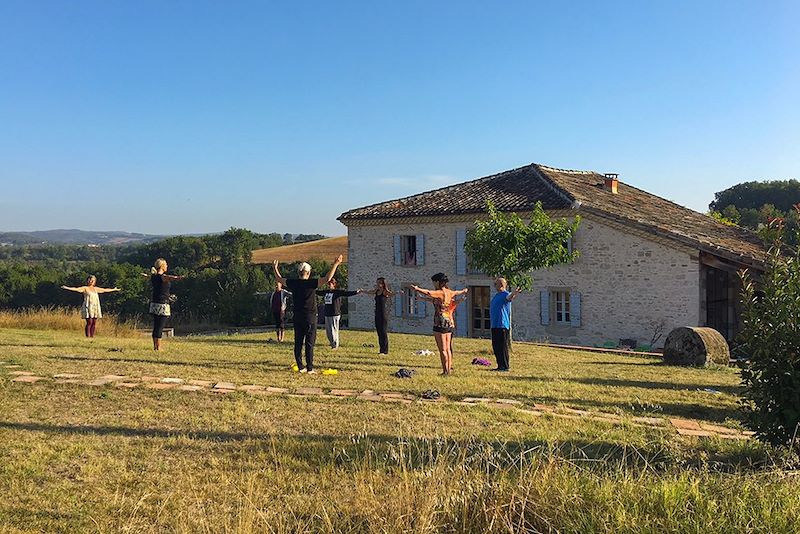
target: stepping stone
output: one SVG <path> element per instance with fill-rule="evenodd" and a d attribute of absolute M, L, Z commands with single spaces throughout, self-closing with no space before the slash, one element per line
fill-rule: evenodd
<path fill-rule="evenodd" d="M 498 399 L 495 399 L 494 402 L 496 403 L 512 405 L 520 405 L 524 404 L 520 401 L 515 399 L 507 399 L 502 398 Z"/>
<path fill-rule="evenodd" d="M 213 388 L 210 390 L 212 393 L 219 394 L 228 394 L 233 393 L 237 390 L 233 389 L 219 389 Z"/>
<path fill-rule="evenodd" d="M 371 395 L 375 394 L 375 391 L 366 389 L 361 392 L 362 395 Z"/>
<path fill-rule="evenodd" d="M 266 392 L 274 394 L 286 394 L 289 392 L 288 388 L 272 387 L 266 387 L 265 390 Z"/>
<path fill-rule="evenodd" d="M 753 431 L 742 431 L 741 434 L 747 437 L 750 437 L 755 436 L 756 433 Z"/>
<path fill-rule="evenodd" d="M 570 408 L 562 408 L 562 411 L 564 411 L 568 413 L 585 417 L 591 415 L 588 411 Z"/>
<path fill-rule="evenodd" d="M 533 409 L 518 409 L 518 412 L 519 411 L 526 414 L 538 417 L 544 416 L 545 412 L 540 411 Z"/>
<path fill-rule="evenodd" d="M 251 392 L 257 391 L 261 391 L 265 390 L 265 386 L 255 385 L 243 385 L 238 388 L 240 391 Z"/>
<path fill-rule="evenodd" d="M 210 387 L 213 383 L 212 381 L 204 380 L 189 380 L 188 383 L 190 385 L 205 387 Z"/>
<path fill-rule="evenodd" d="M 160 381 L 160 377 L 147 376 L 143 376 L 139 379 L 143 382 L 156 382 Z"/>
<path fill-rule="evenodd" d="M 161 379 L 160 382 L 170 384 L 183 384 L 184 380 L 180 378 L 175 378 L 167 377 Z"/>
<path fill-rule="evenodd" d="M 55 380 L 56 379 L 71 379 L 80 378 L 81 376 L 80 374 L 66 373 L 62 373 L 60 374 L 54 375 Z"/>
<path fill-rule="evenodd" d="M 124 379 L 128 377 L 124 375 L 115 375 L 111 374 L 109 375 L 105 375 L 98 378 L 100 380 L 106 380 L 110 382 L 123 380 Z"/>
<path fill-rule="evenodd" d="M 322 395 L 323 393 L 322 388 L 305 387 L 295 389 L 295 393 L 299 395 Z"/>
<path fill-rule="evenodd" d="M 716 437 L 722 438 L 720 439 L 737 440 L 745 440 L 750 439 L 750 437 L 742 434 L 735 434 L 737 435 L 729 434 L 720 434 Z"/>
<path fill-rule="evenodd" d="M 384 398 L 376 394 L 370 390 L 365 390 L 371 393 L 362 392 L 357 398 L 361 400 L 364 400 L 376 402 L 381 402 Z"/>
<path fill-rule="evenodd" d="M 613 414 L 606 413 L 600 412 L 596 412 L 591 415 L 590 418 L 598 420 L 603 420 L 611 422 L 621 422 L 623 417 Z"/>
<path fill-rule="evenodd" d="M 331 396 L 342 397 L 352 397 L 357 395 L 359 393 L 355 390 L 339 389 L 333 389 L 329 392 Z"/>
<path fill-rule="evenodd" d="M 9 365 L 5 365 L 5 367 L 9 369 L 15 368 L 19 368 L 23 367 L 20 365 L 13 364 Z"/>
<path fill-rule="evenodd" d="M 678 434 L 686 436 L 709 437 L 715 435 L 710 432 L 703 430 L 697 430 L 679 427 L 677 427 Z"/>
<path fill-rule="evenodd" d="M 115 387 L 131 389 L 138 387 L 141 384 L 138 382 L 114 382 Z"/>
<path fill-rule="evenodd" d="M 114 382 L 114 380 L 100 378 L 92 380 L 86 381 L 81 382 L 85 385 L 92 386 L 104 386 L 110 383 Z"/>
<path fill-rule="evenodd" d="M 384 393 L 380 393 L 381 396 L 386 399 L 406 399 L 406 395 L 396 392 L 386 392 Z"/>
<path fill-rule="evenodd" d="M 14 372 L 10 372 L 7 374 L 14 376 L 27 376 L 25 375 L 31 376 L 35 374 L 33 372 L 23 371 L 12 371 Z"/>
<path fill-rule="evenodd" d="M 15 378 L 11 380 L 12 382 L 29 383 L 34 383 L 41 380 L 46 379 L 43 377 L 31 375 L 22 375 Z"/>
<path fill-rule="evenodd" d="M 181 391 L 186 391 L 193 392 L 198 391 L 203 389 L 203 387 L 198 385 L 180 385 L 177 389 Z"/>
<path fill-rule="evenodd" d="M 700 425 L 702 429 L 719 434 L 737 435 L 741 433 L 737 430 L 717 425 L 701 423 Z"/>
<path fill-rule="evenodd" d="M 228 390 L 232 391 L 236 389 L 236 385 L 232 383 L 228 382 L 218 382 L 214 385 L 213 389 L 216 390 Z"/>
<path fill-rule="evenodd" d="M 158 382 L 149 382 L 144 386 L 149 389 L 160 390 L 166 390 L 175 388 L 175 384 L 162 383 Z"/>
<path fill-rule="evenodd" d="M 462 399 L 463 402 L 470 403 L 488 403 L 493 401 L 493 399 L 489 398 L 467 397 Z"/>
<path fill-rule="evenodd" d="M 650 426 L 663 426 L 666 424 L 665 420 L 661 418 L 647 417 L 640 417 L 632 417 L 631 419 L 633 422 Z"/>
<path fill-rule="evenodd" d="M 686 419 L 674 418 L 670 418 L 669 421 L 675 428 L 680 429 L 699 431 L 702 431 L 702 429 L 697 421 L 690 420 Z"/>

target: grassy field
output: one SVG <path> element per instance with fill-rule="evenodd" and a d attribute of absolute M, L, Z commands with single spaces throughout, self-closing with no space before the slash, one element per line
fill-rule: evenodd
<path fill-rule="evenodd" d="M 0 532 L 797 532 L 800 491 L 791 456 L 753 441 L 685 438 L 668 429 L 541 416 L 499 408 L 441 403 L 385 404 L 346 399 L 252 396 L 239 392 L 227 395 L 44 383 L 29 385 L 9 382 L 8 368 L 0 372 Z M 681 416 L 737 428 L 737 371 L 730 368 L 691 369 L 666 367 L 651 358 L 579 352 L 516 344 L 510 374 L 497 374 L 468 364 L 475 356 L 488 357 L 488 342 L 456 339 L 455 375 L 438 377 L 438 356 L 414 356 L 414 349 L 435 349 L 432 337 L 391 335 L 392 355 L 377 356 L 372 332 L 343 332 L 343 346 L 334 353 L 318 337 L 317 368 L 338 368 L 336 376 L 291 373 L 291 346 L 265 343 L 267 335 L 166 339 L 166 352 L 153 353 L 148 337 L 107 337 L 101 322 L 97 339 L 88 342 L 78 332 L 0 329 L 0 359 L 39 374 L 77 373 L 89 378 L 105 374 L 162 376 L 295 388 L 301 386 L 399 391 L 417 394 L 433 387 L 454 401 L 466 396 L 491 396 L 622 415 Z M 417 369 L 416 377 L 404 381 L 391 376 L 400 366 Z"/>

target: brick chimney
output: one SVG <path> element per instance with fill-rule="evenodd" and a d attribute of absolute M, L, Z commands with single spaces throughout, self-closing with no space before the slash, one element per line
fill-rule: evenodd
<path fill-rule="evenodd" d="M 611 192 L 613 195 L 618 193 L 618 173 L 604 173 L 604 189 Z"/>

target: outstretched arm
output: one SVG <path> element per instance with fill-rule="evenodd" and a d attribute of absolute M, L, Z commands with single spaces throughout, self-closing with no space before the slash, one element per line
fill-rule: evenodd
<path fill-rule="evenodd" d="M 282 277 L 279 271 L 279 262 L 278 260 L 274 260 L 273 265 L 273 269 L 276 279 L 276 281 L 281 283 L 283 285 L 287 284 L 286 283 L 286 279 Z"/>
<path fill-rule="evenodd" d="M 62 284 L 61 289 L 81 293 L 83 293 L 85 289 L 85 286 L 77 287 L 71 287 L 63 285 Z"/>
<path fill-rule="evenodd" d="M 465 295 L 469 290 L 469 288 L 464 288 L 460 290 L 457 290 L 453 292 L 454 296 Z"/>
<path fill-rule="evenodd" d="M 339 255 L 335 260 L 329 272 L 326 277 L 320 278 L 318 281 L 318 287 L 323 287 L 327 286 L 330 281 L 334 278 L 336 271 L 339 266 L 343 261 L 343 255 Z"/>
<path fill-rule="evenodd" d="M 98 293 L 106 293 L 122 291 L 120 289 L 116 287 L 112 288 L 103 288 L 97 287 L 95 288 Z"/>

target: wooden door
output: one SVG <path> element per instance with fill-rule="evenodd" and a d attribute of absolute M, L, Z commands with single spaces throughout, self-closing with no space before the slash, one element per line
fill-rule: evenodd
<path fill-rule="evenodd" d="M 489 311 L 491 295 L 489 286 L 470 286 L 470 336 L 477 338 L 491 338 L 491 325 Z"/>

